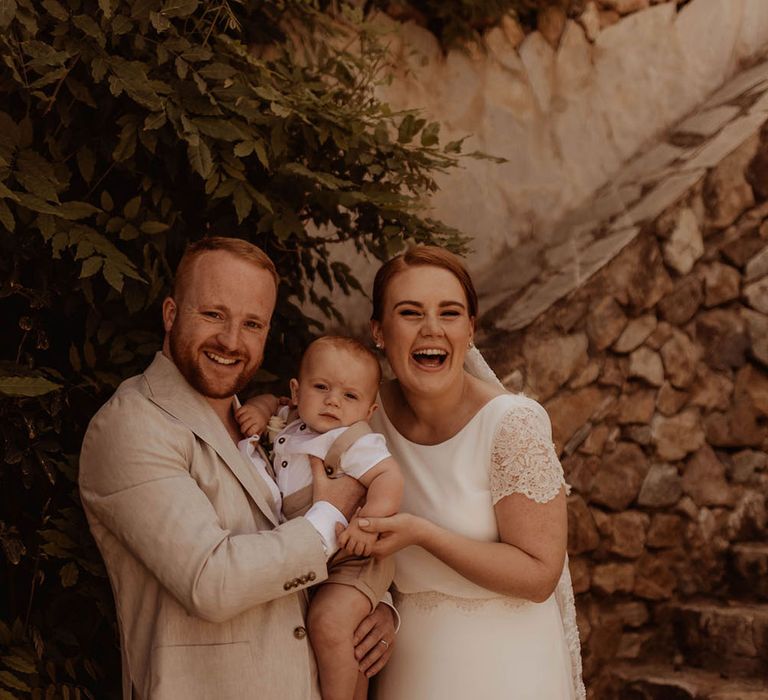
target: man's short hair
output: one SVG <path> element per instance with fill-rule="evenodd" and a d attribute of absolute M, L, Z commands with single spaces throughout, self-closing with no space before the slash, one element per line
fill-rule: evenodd
<path fill-rule="evenodd" d="M 188 245 L 177 267 L 171 290 L 171 297 L 178 296 L 191 272 L 195 260 L 208 251 L 226 251 L 237 257 L 252 263 L 257 267 L 268 271 L 272 276 L 277 288 L 280 280 L 274 264 L 262 249 L 247 240 L 229 237 L 208 237 L 189 244 Z"/>

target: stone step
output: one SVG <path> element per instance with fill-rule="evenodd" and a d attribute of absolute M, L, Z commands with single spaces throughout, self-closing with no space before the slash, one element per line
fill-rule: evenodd
<path fill-rule="evenodd" d="M 597 700 L 768 700 L 768 682 L 760 678 L 725 678 L 716 672 L 686 667 L 675 669 L 665 664 L 644 664 L 624 663 L 610 669 L 606 685 L 595 693 L 589 693 Z"/>
<path fill-rule="evenodd" d="M 761 542 L 735 543 L 731 548 L 730 568 L 733 582 L 732 587 L 734 591 L 745 596 L 768 600 L 768 544 Z"/>
<path fill-rule="evenodd" d="M 768 677 L 768 603 L 745 603 L 738 601 L 703 601 L 671 604 L 659 611 L 658 624 L 666 625 L 673 631 L 675 643 L 686 665 L 705 669 L 730 676 L 745 676 Z"/>

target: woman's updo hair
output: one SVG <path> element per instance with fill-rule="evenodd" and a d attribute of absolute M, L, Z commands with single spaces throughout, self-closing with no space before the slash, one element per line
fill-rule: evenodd
<path fill-rule="evenodd" d="M 388 287 L 394 277 L 399 273 L 411 267 L 424 266 L 438 267 L 452 273 L 459 281 L 464 291 L 467 300 L 469 317 L 477 318 L 478 308 L 478 296 L 468 271 L 459 257 L 447 250 L 437 246 L 417 245 L 409 248 L 403 253 L 394 257 L 382 265 L 375 276 L 372 295 L 372 311 L 371 320 L 382 321 L 384 298 Z"/>

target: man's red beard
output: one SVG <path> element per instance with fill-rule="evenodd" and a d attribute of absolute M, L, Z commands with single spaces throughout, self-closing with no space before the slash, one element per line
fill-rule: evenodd
<path fill-rule="evenodd" d="M 200 351 L 192 350 L 189 345 L 184 342 L 184 338 L 178 329 L 178 324 L 174 324 L 168 335 L 170 355 L 176 366 L 190 385 L 205 397 L 215 399 L 223 399 L 228 398 L 240 392 L 252 378 L 258 369 L 260 362 L 255 362 L 252 367 L 250 355 L 239 353 L 234 356 L 228 351 L 218 346 L 211 345 L 206 347 L 207 351 L 229 359 L 237 359 L 241 361 L 241 369 L 239 374 L 232 378 L 228 384 L 222 385 L 221 381 L 215 381 L 207 376 L 201 364 L 204 360 L 200 356 Z"/>

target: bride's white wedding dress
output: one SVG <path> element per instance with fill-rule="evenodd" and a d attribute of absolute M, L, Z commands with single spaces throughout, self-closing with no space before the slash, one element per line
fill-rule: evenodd
<path fill-rule="evenodd" d="M 420 547 L 409 547 L 396 553 L 395 598 L 402 622 L 391 659 L 377 679 L 374 697 L 378 700 L 579 700 L 585 697 L 572 591 L 566 564 L 557 591 L 543 604 L 503 596 L 472 583 Z M 553 448 L 549 419 L 541 406 L 525 396 L 505 394 L 490 400 L 457 435 L 438 445 L 420 445 L 405 439 L 393 426 L 382 408 L 371 419 L 373 429 L 386 435 L 389 449 L 398 461 L 406 479 L 401 511 L 420 515 L 452 531 L 482 541 L 500 540 L 493 505 L 504 496 L 519 492 L 540 503 L 553 499 L 564 484 L 562 469 Z"/>

